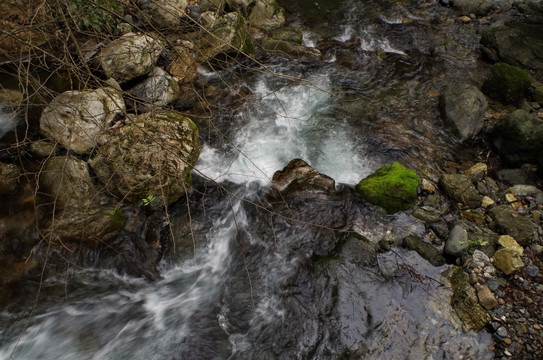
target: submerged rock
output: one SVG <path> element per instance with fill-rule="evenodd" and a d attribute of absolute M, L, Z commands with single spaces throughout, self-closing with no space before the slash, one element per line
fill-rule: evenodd
<path fill-rule="evenodd" d="M 483 127 L 485 113 L 487 109 L 487 103 L 483 94 L 474 86 L 467 84 L 457 84 L 446 89 L 444 93 L 440 96 L 439 105 L 442 118 L 448 123 L 452 125 L 454 129 L 459 136 L 461 141 L 464 141 L 471 138 L 479 133 Z"/>
<path fill-rule="evenodd" d="M 439 185 L 447 196 L 471 208 L 476 208 L 481 206 L 482 201 L 482 197 L 467 176 L 458 174 L 444 174 L 439 180 Z"/>
<path fill-rule="evenodd" d="M 537 119 L 524 110 L 517 110 L 501 118 L 496 124 L 494 128 L 494 138 L 493 143 L 498 151 L 508 162 L 519 166 L 526 162 L 533 163 L 539 161 L 539 155 L 543 150 L 543 124 L 540 124 Z"/>
<path fill-rule="evenodd" d="M 89 153 L 103 143 L 106 129 L 112 125 L 116 119 L 123 117 L 126 110 L 124 101 L 121 94 L 116 90 L 110 87 L 95 90 L 75 91 L 67 91 L 54 98 L 42 112 L 40 120 L 40 129 L 43 135 L 58 142 L 66 149 L 79 154 L 85 154 Z"/>
<path fill-rule="evenodd" d="M 200 144 L 198 138 L 198 129 L 191 120 L 173 112 L 162 113 L 146 113 L 132 119 L 130 123 L 113 133 L 106 144 L 100 148 L 95 158 L 89 162 L 99 179 L 110 191 L 123 197 L 134 203 L 138 203 L 145 199 L 151 200 L 162 197 L 164 203 L 169 204 L 175 201 L 191 187 L 191 171 L 200 154 Z"/>
<path fill-rule="evenodd" d="M 481 43 L 492 56 L 497 58 L 506 63 L 528 69 L 543 70 L 543 25 L 521 24 L 523 23 L 509 26 L 504 26 L 492 29 L 484 34 L 481 39 Z"/>
<path fill-rule="evenodd" d="M 486 78 L 483 84 L 482 89 L 487 95 L 504 103 L 505 104 L 517 103 L 523 99 L 531 84 L 531 81 L 526 71 L 514 66 L 504 63 L 498 63 L 493 66 L 492 71 L 488 78 Z"/>
<path fill-rule="evenodd" d="M 383 167 L 379 169 L 373 174 L 357 183 L 356 189 L 361 195 L 366 200 L 385 209 L 389 213 L 394 213 L 402 210 L 406 210 L 413 207 L 417 198 L 417 188 L 421 179 L 411 170 L 406 168 L 398 163 L 393 163 L 392 165 Z"/>
<path fill-rule="evenodd" d="M 133 33 L 128 33 L 113 41 L 104 47 L 99 56 L 98 60 L 106 75 L 116 80 L 120 83 L 126 82 L 140 76 L 146 75 L 154 68 L 159 56 L 163 49 L 163 46 L 161 42 L 148 35 L 137 35 Z"/>

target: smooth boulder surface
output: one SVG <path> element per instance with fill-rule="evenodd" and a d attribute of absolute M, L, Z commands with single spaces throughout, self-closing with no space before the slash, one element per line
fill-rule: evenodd
<path fill-rule="evenodd" d="M 458 257 L 469 249 L 469 244 L 467 230 L 460 225 L 455 225 L 451 230 L 447 241 L 444 248 L 444 254 L 454 258 Z"/>
<path fill-rule="evenodd" d="M 491 97 L 496 99 L 506 104 L 518 103 L 519 101 L 523 99 L 531 84 L 531 81 L 526 71 L 514 66 L 504 63 L 498 63 L 493 66 L 492 71 L 488 78 L 484 82 L 482 87 L 483 91 Z"/>
<path fill-rule="evenodd" d="M 254 5 L 252 9 L 248 18 L 249 23 L 253 26 L 261 29 L 268 30 L 278 28 L 285 24 L 286 20 L 283 8 L 280 7 L 275 0 L 257 0 Z"/>
<path fill-rule="evenodd" d="M 99 56 L 98 60 L 102 68 L 107 76 L 114 79 L 120 83 L 126 82 L 140 76 L 146 75 L 154 68 L 159 56 L 163 49 L 163 46 L 161 42 L 148 35 L 139 35 L 132 33 L 128 33 L 113 41 L 104 47 Z"/>
<path fill-rule="evenodd" d="M 443 266 L 446 262 L 445 258 L 442 256 L 441 252 L 429 243 L 423 241 L 420 237 L 411 235 L 407 237 L 403 240 L 403 244 L 407 249 L 414 250 L 423 258 L 429 262 L 434 266 Z"/>
<path fill-rule="evenodd" d="M 504 26 L 492 29 L 482 35 L 481 43 L 491 55 L 502 61 L 512 65 L 521 67 L 526 69 L 543 70 L 543 25 L 523 24 L 522 23 L 509 26 Z"/>
<path fill-rule="evenodd" d="M 518 214 L 516 210 L 510 206 L 506 205 L 501 205 L 494 208 L 490 211 L 490 215 L 494 218 L 499 229 L 504 233 L 514 238 L 521 246 L 527 246 L 534 240 L 534 227 L 530 220 Z"/>
<path fill-rule="evenodd" d="M 181 24 L 181 20 L 185 15 L 185 10 L 188 4 L 188 0 L 148 0 L 144 10 L 146 15 L 145 19 L 147 20 L 156 28 L 165 30 L 177 27 Z"/>
<path fill-rule="evenodd" d="M 43 135 L 56 141 L 68 150 L 80 154 L 88 154 L 104 142 L 104 134 L 117 118 L 124 117 L 126 110 L 122 95 L 116 90 L 110 87 L 93 90 L 77 91 L 67 91 L 54 98 L 42 112 L 40 120 L 40 130 Z"/>
<path fill-rule="evenodd" d="M 485 113 L 487 109 L 487 102 L 483 94 L 474 86 L 467 84 L 456 84 L 446 89 L 439 99 L 439 106 L 442 117 L 446 123 L 450 124 L 459 136 L 461 142 L 471 138 L 479 133 L 483 127 Z"/>
<path fill-rule="evenodd" d="M 107 144 L 101 147 L 96 156 L 89 163 L 102 183 L 111 191 L 134 203 L 139 203 L 145 199 L 155 199 L 160 197 L 163 203 L 169 204 L 175 201 L 191 187 L 191 171 L 199 156 L 201 147 L 198 137 L 198 129 L 191 120 L 173 112 L 162 113 L 146 113 L 131 119 L 127 125 L 120 128 L 109 137 Z"/>
<path fill-rule="evenodd" d="M 398 163 L 393 163 L 392 165 L 379 168 L 375 173 L 360 181 L 355 188 L 362 197 L 371 203 L 383 208 L 389 213 L 393 213 L 404 210 L 407 210 L 413 207 L 417 198 L 417 189 L 421 179 L 411 170 L 406 168 Z"/>
<path fill-rule="evenodd" d="M 494 128 L 493 144 L 503 158 L 510 164 L 520 166 L 526 163 L 536 163 L 539 159 L 539 155 L 543 150 L 543 124 L 539 123 L 537 119 L 524 110 L 519 109 L 502 117 L 496 124 Z"/>

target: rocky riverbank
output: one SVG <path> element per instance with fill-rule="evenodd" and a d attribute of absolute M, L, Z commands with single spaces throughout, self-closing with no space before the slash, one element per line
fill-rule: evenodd
<path fill-rule="evenodd" d="M 0 169 L 0 193 L 9 203 L 0 213 L 0 285 L 6 289 L 4 302 L 12 301 L 7 293 L 16 282 L 65 271 L 73 263 L 83 267 L 113 268 L 120 273 L 154 280 L 160 277 L 159 262 L 170 249 L 171 226 L 168 211 L 176 204 L 190 203 L 191 190 L 192 176 L 207 177 L 195 170 L 204 143 L 230 139 L 228 134 L 215 129 L 215 111 L 240 107 L 251 98 L 248 87 L 235 88 L 222 79 L 223 71 L 244 73 L 264 59 L 291 59 L 307 64 L 340 61 L 353 68 L 359 59 L 341 58 L 341 51 L 353 45 L 333 39 L 310 45 L 299 28 L 288 23 L 285 10 L 274 0 L 241 0 L 211 1 L 160 0 L 139 2 L 141 12 L 127 18 L 117 35 L 104 41 L 88 36 L 71 45 L 78 48 L 77 65 L 88 68 L 94 74 L 90 81 L 78 83 L 65 92 L 43 95 L 44 106 L 31 105 L 30 92 L 2 91 L 1 115 L 10 117 L 0 140 L 4 147 Z M 491 332 L 494 343 L 489 349 L 498 358 L 535 359 L 543 357 L 543 231 L 541 219 L 543 215 L 543 15 L 540 1 L 508 1 L 494 2 L 454 0 L 424 5 L 437 9 L 430 22 L 411 14 L 400 22 L 420 22 L 427 26 L 454 24 L 480 33 L 478 66 L 485 77 L 448 83 L 435 98 L 436 125 L 454 136 L 452 152 L 427 160 L 440 161 L 439 170 L 417 167 L 425 158 L 409 159 L 409 147 L 402 146 L 399 131 L 386 146 L 402 156 L 346 190 L 337 190 L 333 179 L 318 172 L 299 158 L 273 176 L 270 192 L 263 196 L 261 208 L 277 216 L 273 237 L 278 250 L 288 256 L 301 254 L 325 269 L 328 259 L 339 253 L 363 267 L 377 267 L 377 253 L 383 254 L 405 248 L 437 268 L 449 264 L 440 281 L 451 287 L 451 305 L 466 330 Z M 377 238 L 368 237 L 372 224 L 356 217 L 361 206 L 383 217 L 402 212 L 425 231 Z M 318 228 L 313 235 L 295 242 L 285 241 L 292 228 L 301 224 Z M 5 45 L 5 55 L 29 45 L 27 41 Z M 444 43 L 427 51 L 430 58 L 448 47 Z M 384 61 L 386 54 L 376 50 L 369 56 Z M 299 271 L 310 280 L 314 276 L 299 264 Z M 319 317 L 330 313 L 323 304 L 318 310 Z M 26 112 L 26 127 L 16 119 Z M 333 291 L 329 290 L 329 303 L 334 304 Z M 207 81 L 203 74 L 215 78 L 219 81 Z M 446 8 L 449 18 L 440 16 Z M 27 133 L 21 140 L 21 126 Z M 339 50 L 329 51 L 333 43 Z"/>

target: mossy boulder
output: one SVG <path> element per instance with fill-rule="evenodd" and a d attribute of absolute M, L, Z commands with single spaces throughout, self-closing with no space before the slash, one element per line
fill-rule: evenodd
<path fill-rule="evenodd" d="M 385 209 L 389 213 L 393 213 L 404 210 L 410 209 L 414 206 L 417 196 L 417 189 L 420 179 L 414 172 L 398 163 L 393 163 L 392 165 L 383 167 L 379 169 L 373 174 L 357 183 L 356 189 L 361 195 L 366 200 Z"/>
<path fill-rule="evenodd" d="M 198 129 L 192 121 L 175 112 L 165 112 L 161 113 L 146 113 L 131 119 L 129 124 L 118 129 L 112 134 L 108 142 L 100 148 L 95 158 L 88 162 L 107 189 L 133 203 L 139 204 L 146 198 L 149 203 L 153 199 L 162 198 L 161 203 L 169 204 L 175 201 L 191 187 L 191 171 L 199 156 L 201 147 L 198 137 Z"/>
<path fill-rule="evenodd" d="M 451 285 L 453 292 L 451 299 L 451 303 L 462 323 L 466 331 L 473 330 L 480 331 L 490 320 L 490 316 L 479 302 L 475 289 L 470 285 L 468 280 L 469 278 L 466 272 L 462 268 L 454 267 L 450 278 Z"/>
<path fill-rule="evenodd" d="M 506 104 L 516 103 L 523 99 L 531 83 L 530 79 L 526 71 L 514 66 L 504 63 L 498 63 L 493 66 L 490 76 L 483 82 L 482 90 L 489 96 Z"/>

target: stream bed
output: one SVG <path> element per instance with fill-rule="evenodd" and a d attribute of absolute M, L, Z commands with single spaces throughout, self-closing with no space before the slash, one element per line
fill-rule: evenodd
<path fill-rule="evenodd" d="M 479 36 L 474 28 L 446 21 L 450 11 L 431 1 L 303 1 L 284 3 L 289 21 L 303 30 L 305 45 L 319 48 L 324 60 L 297 61 L 271 57 L 257 72 L 233 75 L 235 85 L 251 89 L 248 101 L 234 113 L 220 114 L 230 121 L 218 121 L 216 131 L 226 134 L 223 142 L 204 138 L 202 153 L 193 175 L 193 187 L 188 198 L 170 207 L 168 225 L 172 230 L 166 241 L 176 246 L 160 263 L 160 279 L 143 279 L 100 268 L 68 271 L 64 276 L 48 278 L 40 287 L 40 299 L 34 307 L 30 290 L 20 304 L 0 312 L 0 359 L 458 359 L 491 359 L 490 334 L 466 332 L 450 305 L 451 292 L 441 274 L 449 266 L 433 267 L 415 253 L 393 246 L 393 250 L 379 255 L 347 231 L 353 228 L 374 244 L 385 237 L 396 243 L 408 234 L 424 235 L 424 225 L 406 213 L 386 215 L 361 200 L 352 189 L 357 182 L 381 166 L 398 160 L 433 177 L 457 143 L 441 121 L 436 106 L 438 92 L 451 80 L 477 81 L 483 76 L 477 68 Z M 276 205 L 269 196 L 272 175 L 297 157 L 336 181 L 335 194 L 301 194 Z"/>

